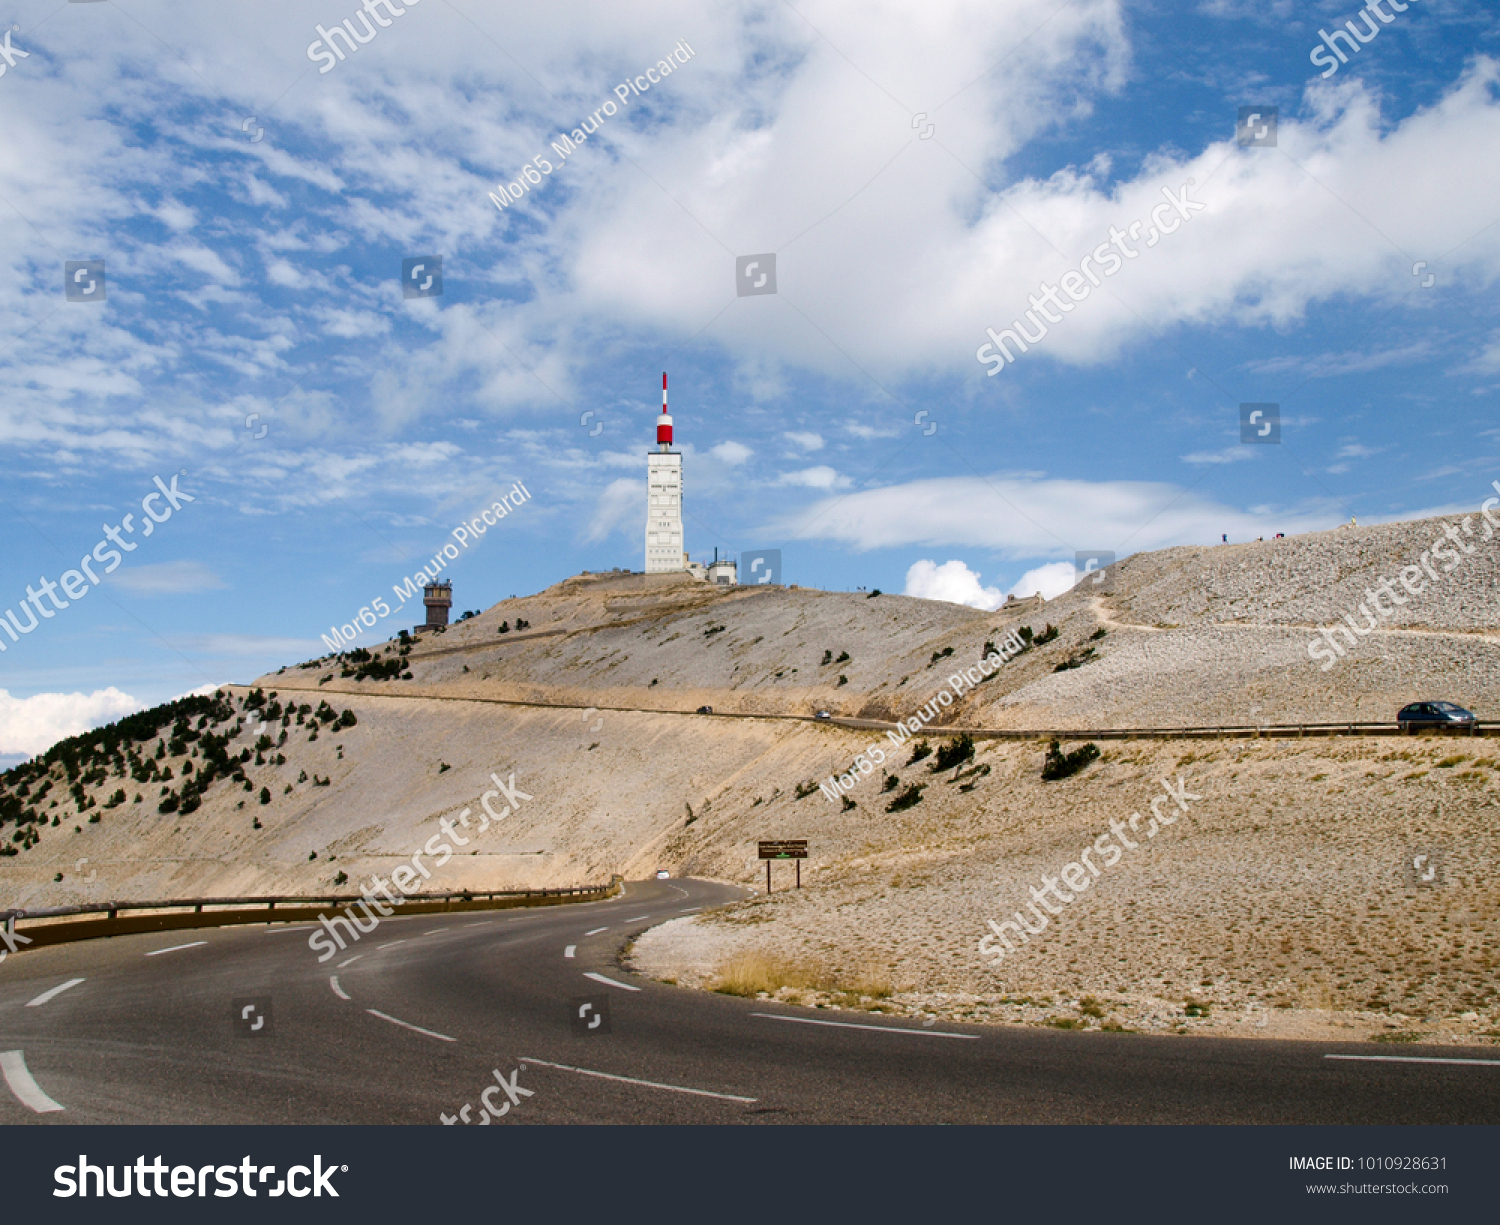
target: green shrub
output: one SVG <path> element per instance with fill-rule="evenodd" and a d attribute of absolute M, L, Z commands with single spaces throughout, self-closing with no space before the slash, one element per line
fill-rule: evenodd
<path fill-rule="evenodd" d="M 923 740 L 917 742 L 914 747 L 912 755 L 908 761 L 907 765 L 912 765 L 924 759 L 932 753 L 932 749 L 930 745 L 927 741 Z"/>
<path fill-rule="evenodd" d="M 1053 672 L 1060 672 L 1077 668 L 1082 666 L 1095 658 L 1095 647 L 1086 647 L 1071 654 L 1056 666 Z"/>
<path fill-rule="evenodd" d="M 975 750 L 972 738 L 965 733 L 957 738 L 946 743 L 939 748 L 932 764 L 929 768 L 931 772 L 936 773 L 960 765 L 964 762 L 973 758 Z"/>
<path fill-rule="evenodd" d="M 1100 752 L 1092 742 L 1085 744 L 1078 749 L 1066 754 L 1061 752 L 1059 741 L 1053 740 L 1049 745 L 1041 776 L 1043 781 L 1053 781 L 1069 777 L 1079 772 L 1100 756 Z"/>
<path fill-rule="evenodd" d="M 921 801 L 924 785 L 913 784 L 909 786 L 887 805 L 886 812 L 891 813 L 903 811 L 912 807 Z"/>

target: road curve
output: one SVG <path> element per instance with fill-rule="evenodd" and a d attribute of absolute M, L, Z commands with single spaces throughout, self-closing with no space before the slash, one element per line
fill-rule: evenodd
<path fill-rule="evenodd" d="M 0 1124 L 133 1123 L 478 1123 L 487 1103 L 504 1123 L 1496 1123 L 1500 1121 L 1500 1060 L 1493 1049 L 1404 1050 L 1398 1062 L 1371 1045 L 1212 1039 L 953 1025 L 926 1026 L 860 1012 L 800 1008 L 680 989 L 631 975 L 616 960 L 626 939 L 655 924 L 744 896 L 744 890 L 707 881 L 632 881 L 621 898 L 560 908 L 387 918 L 337 957 L 320 964 L 304 929 L 277 926 L 138 935 L 30 950 L 0 965 Z"/>

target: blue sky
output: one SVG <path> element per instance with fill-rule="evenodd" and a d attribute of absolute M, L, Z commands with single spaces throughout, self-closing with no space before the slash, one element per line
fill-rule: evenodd
<path fill-rule="evenodd" d="M 662 369 L 670 372 L 692 555 L 781 548 L 785 581 L 834 589 L 867 586 L 993 607 L 1007 593 L 1066 589 L 1076 550 L 1134 551 L 1472 509 L 1500 473 L 1495 404 L 1500 352 L 1493 288 L 1500 258 L 1500 20 L 1479 0 L 1411 0 L 1326 79 L 1309 53 L 1361 11 L 1350 3 L 836 3 L 535 7 L 456 0 L 373 6 L 372 40 L 321 73 L 308 44 L 357 10 L 354 0 L 185 6 L 151 0 L 9 5 L 10 53 L 0 77 L 0 424 L 5 450 L 0 608 L 21 612 L 29 584 L 59 579 L 173 473 L 190 497 L 91 589 L 0 652 L 0 764 L 125 710 L 321 653 L 319 635 L 383 596 L 519 479 L 533 498 L 452 563 L 456 611 L 536 591 L 584 569 L 641 566 L 645 468 Z M 994 376 L 975 352 L 1038 291 L 1191 180 L 1201 210 L 1135 257 Z M 1280 403 L 1282 443 L 1241 444 L 1239 403 Z M 65 301 L 64 262 L 103 259 L 106 301 Z M 441 255 L 442 296 L 403 297 L 402 259 Z M 738 294 L 736 256 L 775 254 L 777 294 Z M 554 169 L 504 212 L 489 195 L 539 153 Z M 1240 147 L 1240 107 L 1278 108 L 1276 145 Z M 693 54 L 642 93 L 614 91 L 686 42 Z M 563 162 L 551 145 L 599 110 L 598 130 Z M 409 609 L 381 621 L 373 638 L 416 620 Z"/>

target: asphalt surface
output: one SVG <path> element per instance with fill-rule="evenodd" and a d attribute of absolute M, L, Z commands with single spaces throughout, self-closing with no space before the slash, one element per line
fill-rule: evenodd
<path fill-rule="evenodd" d="M 1500 1050 L 1391 1047 L 1114 1034 L 918 1023 L 859 1012 L 798 1008 L 681 989 L 632 976 L 615 964 L 624 940 L 657 923 L 744 896 L 743 890 L 702 881 L 632 881 L 621 899 L 537 909 L 390 918 L 321 965 L 306 927 L 265 926 L 129 936 L 23 951 L 0 963 L 0 1124 L 171 1123 L 478 1123 L 486 1101 L 505 1123 L 1251 1123 L 1420 1124 L 1500 1122 Z"/>

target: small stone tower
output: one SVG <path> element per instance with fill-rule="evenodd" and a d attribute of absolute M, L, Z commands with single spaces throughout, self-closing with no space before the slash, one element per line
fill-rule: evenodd
<path fill-rule="evenodd" d="M 452 603 L 452 587 L 450 581 L 436 581 L 424 585 L 424 605 L 426 609 L 426 623 L 418 627 L 419 631 L 445 627 L 449 624 L 449 615 Z"/>

